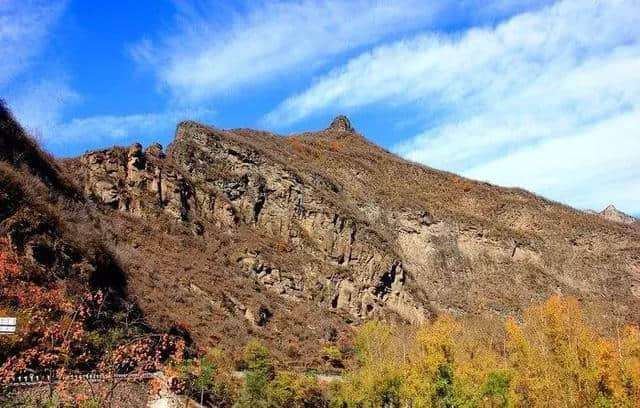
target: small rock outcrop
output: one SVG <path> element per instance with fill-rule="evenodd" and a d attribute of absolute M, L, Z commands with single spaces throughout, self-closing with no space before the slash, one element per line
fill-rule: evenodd
<path fill-rule="evenodd" d="M 147 211 L 154 208 L 158 208 L 171 214 L 178 219 L 187 220 L 194 204 L 193 199 L 193 191 L 189 183 L 182 174 L 178 172 L 166 160 L 160 144 L 151 145 L 144 153 L 141 144 L 135 143 L 126 149 L 118 148 L 109 149 L 87 153 L 82 157 L 86 167 L 84 188 L 87 194 L 107 206 L 137 215 L 142 215 Z"/>
<path fill-rule="evenodd" d="M 333 119 L 328 129 L 331 130 L 350 132 L 354 132 L 354 129 L 349 119 L 344 115 L 340 115 Z"/>

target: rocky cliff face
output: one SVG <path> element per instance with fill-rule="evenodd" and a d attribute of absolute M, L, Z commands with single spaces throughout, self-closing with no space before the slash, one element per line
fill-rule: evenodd
<path fill-rule="evenodd" d="M 427 311 L 416 302 L 405 288 L 406 278 L 401 257 L 394 249 L 394 242 L 389 242 L 364 220 L 358 218 L 335 203 L 339 197 L 337 187 L 319 174 L 303 175 L 272 158 L 230 138 L 228 134 L 211 130 L 187 121 L 178 128 L 176 139 L 165 155 L 157 144 L 143 152 L 140 145 L 135 144 L 128 149 L 112 149 L 90 153 L 82 157 L 85 190 L 88 195 L 106 206 L 140 217 L 162 210 L 178 222 L 192 224 L 196 234 L 202 234 L 206 224 L 226 229 L 232 234 L 241 226 L 249 228 L 277 243 L 275 248 L 256 248 L 238 256 L 236 262 L 246 273 L 253 275 L 268 289 L 287 299 L 300 300 L 308 298 L 311 293 L 321 293 L 326 307 L 347 311 L 355 318 L 366 318 L 383 311 L 393 311 L 410 321 L 419 322 L 428 316 Z M 287 253 L 295 253 L 295 266 L 288 260 L 280 260 Z M 340 121 L 335 125 L 342 131 L 352 131 Z"/>
<path fill-rule="evenodd" d="M 640 235 L 636 228 L 618 224 L 553 203 L 523 191 L 495 187 L 409 163 L 378 148 L 357 134 L 346 117 L 337 117 L 326 130 L 286 138 L 251 130 L 218 130 L 189 121 L 179 124 L 174 141 L 164 153 L 158 144 L 143 150 L 140 145 L 92 152 L 66 165 L 80 174 L 86 194 L 109 210 L 143 220 L 165 217 L 188 232 L 202 247 L 201 257 L 224 256 L 226 270 L 250 279 L 289 309 L 292 304 L 307 304 L 321 312 L 332 312 L 346 323 L 377 316 L 394 316 L 409 322 L 420 322 L 438 313 L 449 312 L 464 316 L 518 315 L 530 302 L 539 302 L 553 293 L 572 294 L 602 312 L 603 319 L 613 316 L 636 321 L 640 303 Z M 274 317 L 274 308 L 254 306 L 252 311 L 240 300 L 233 307 L 254 325 Z M 204 269 L 188 286 L 196 298 L 207 295 L 201 288 L 208 278 Z M 209 245 L 215 241 L 215 255 Z"/>

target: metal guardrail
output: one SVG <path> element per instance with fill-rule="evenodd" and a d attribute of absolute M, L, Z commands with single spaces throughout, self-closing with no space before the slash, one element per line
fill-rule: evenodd
<path fill-rule="evenodd" d="M 0 317 L 0 334 L 12 334 L 16 332 L 17 320 L 16 318 L 12 317 Z"/>
<path fill-rule="evenodd" d="M 13 382 L 6 384 L 8 386 L 13 387 L 40 386 L 54 384 L 62 382 L 89 382 L 94 383 L 103 382 L 107 382 L 115 380 L 122 380 L 145 381 L 150 379 L 159 377 L 159 373 L 155 372 L 153 373 L 131 374 L 118 374 L 108 375 L 97 373 L 74 374 L 70 374 L 63 377 L 58 377 L 51 375 L 42 375 L 32 374 L 15 377 Z"/>
<path fill-rule="evenodd" d="M 63 382 L 87 382 L 94 383 L 107 382 L 115 380 L 142 381 L 146 381 L 155 378 L 161 378 L 162 372 L 157 372 L 137 374 L 103 374 L 92 372 L 93 373 L 75 374 L 69 374 L 62 377 L 46 374 L 42 375 L 34 374 L 16 376 L 13 382 L 4 385 L 6 386 L 13 387 L 44 386 Z M 317 374 L 316 377 L 320 382 L 326 382 L 343 381 L 343 377 L 339 375 L 325 374 Z M 237 378 L 245 378 L 246 372 L 242 371 L 234 371 L 233 376 Z"/>

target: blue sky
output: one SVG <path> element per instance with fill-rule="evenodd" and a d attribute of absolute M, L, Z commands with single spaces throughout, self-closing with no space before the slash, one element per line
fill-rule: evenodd
<path fill-rule="evenodd" d="M 370 139 L 411 160 L 505 186 L 518 186 L 579 208 L 601 209 L 611 202 L 627 213 L 640 214 L 640 0 L 598 0 L 556 1 L 497 0 L 480 1 L 364 0 L 178 1 L 92 2 L 84 1 L 0 0 L 0 93 L 20 120 L 57 156 L 73 156 L 90 149 L 135 142 L 169 144 L 178 120 L 195 119 L 222 128 L 243 127 L 263 128 L 282 134 L 324 128 L 337 113 L 347 113 L 358 130 Z"/>

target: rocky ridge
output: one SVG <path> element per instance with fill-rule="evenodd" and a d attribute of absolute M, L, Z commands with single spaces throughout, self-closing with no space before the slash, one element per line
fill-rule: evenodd
<path fill-rule="evenodd" d="M 178 125 L 174 140 L 164 153 L 158 144 L 143 150 L 139 144 L 87 153 L 79 159 L 67 161 L 67 167 L 81 176 L 85 193 L 106 208 L 140 219 L 156 218 L 160 213 L 189 230 L 195 242 L 224 238 L 231 241 L 224 251 L 229 271 L 237 269 L 286 304 L 303 303 L 340 315 L 346 324 L 380 315 L 416 323 L 445 311 L 462 316 L 518 315 L 529 303 L 541 301 L 552 293 L 572 294 L 601 312 L 604 319 L 613 315 L 626 320 L 638 320 L 634 311 L 640 310 L 640 236 L 637 229 L 583 213 L 519 190 L 500 188 L 406 162 L 369 143 L 355 131 L 347 117 L 337 117 L 326 130 L 286 138 L 248 129 L 222 130 L 187 121 Z M 231 302 L 253 325 L 263 324 L 275 314 L 267 307 L 248 312 L 242 301 Z M 200 280 L 189 285 L 194 296 L 206 296 Z M 207 272 L 202 270 L 199 279 L 206 279 Z"/>
<path fill-rule="evenodd" d="M 297 267 L 286 270 L 279 266 L 280 262 L 264 254 L 266 248 L 250 250 L 235 259 L 239 267 L 255 277 L 266 287 L 283 297 L 294 300 L 305 299 L 310 291 L 328 292 L 327 307 L 348 311 L 356 318 L 367 318 L 382 310 L 393 310 L 407 320 L 417 322 L 428 316 L 404 288 L 406 277 L 400 257 L 383 238 L 364 221 L 354 217 L 331 201 L 337 187 L 317 174 L 307 179 L 281 163 L 264 157 L 225 137 L 224 133 L 217 135 L 198 124 L 187 122 L 178 127 L 176 139 L 165 154 L 157 144 L 144 151 L 138 143 L 125 150 L 118 148 L 88 153 L 81 158 L 86 194 L 106 206 L 136 216 L 144 216 L 150 210 L 162 210 L 177 221 L 192 225 L 195 235 L 202 234 L 206 223 L 226 230 L 231 235 L 241 225 L 256 229 L 282 247 L 299 255 Z M 350 132 L 347 122 L 336 120 L 332 128 Z"/>

